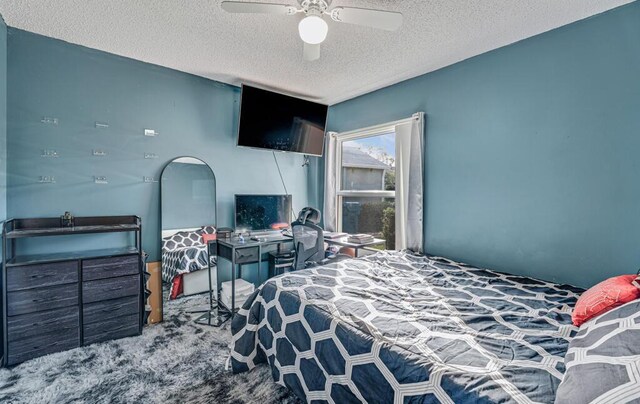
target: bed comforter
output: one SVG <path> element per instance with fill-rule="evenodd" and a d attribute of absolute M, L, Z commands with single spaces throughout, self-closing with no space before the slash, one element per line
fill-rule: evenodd
<path fill-rule="evenodd" d="M 208 267 L 207 260 L 208 256 L 206 244 L 177 248 L 173 250 L 163 250 L 162 255 L 162 259 L 163 279 L 167 282 L 171 282 L 175 276 L 200 270 Z"/>
<path fill-rule="evenodd" d="M 570 313 L 581 289 L 472 267 L 442 258 L 414 255 L 407 252 L 381 252 L 370 256 L 283 275 L 267 281 L 248 299 L 232 323 L 231 361 L 234 373 L 248 371 L 260 363 L 268 362 L 275 382 L 291 388 L 301 399 L 331 402 L 406 403 L 438 402 L 447 403 L 552 403 L 564 371 L 564 357 L 570 340 L 577 330 L 571 323 Z"/>

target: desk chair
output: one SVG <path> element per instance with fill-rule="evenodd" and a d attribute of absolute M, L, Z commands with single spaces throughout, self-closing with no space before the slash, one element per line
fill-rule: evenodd
<path fill-rule="evenodd" d="M 351 257 L 344 255 L 339 255 L 329 258 L 325 258 L 324 241 L 323 229 L 317 224 L 320 222 L 321 214 L 316 208 L 306 207 L 300 211 L 298 219 L 291 224 L 293 238 L 293 242 L 296 254 L 294 266 L 294 270 L 303 269 L 317 265 L 321 265 L 346 259 Z"/>

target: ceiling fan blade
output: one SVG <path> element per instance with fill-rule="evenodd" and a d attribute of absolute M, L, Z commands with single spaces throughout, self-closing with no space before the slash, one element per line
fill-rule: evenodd
<path fill-rule="evenodd" d="M 331 18 L 335 21 L 359 25 L 391 31 L 395 31 L 402 25 L 403 19 L 403 15 L 397 12 L 347 7 L 337 7 L 330 11 Z"/>
<path fill-rule="evenodd" d="M 297 11 L 296 7 L 279 4 L 246 2 L 234 1 L 223 1 L 221 4 L 222 9 L 231 13 L 256 13 L 271 14 L 292 15 L 296 13 Z"/>
<path fill-rule="evenodd" d="M 319 59 L 320 57 L 320 44 L 316 44 L 314 45 L 304 42 L 303 55 L 305 60 L 308 61 L 314 61 Z"/>

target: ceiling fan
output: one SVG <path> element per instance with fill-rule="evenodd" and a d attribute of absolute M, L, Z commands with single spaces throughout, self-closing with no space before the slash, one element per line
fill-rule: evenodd
<path fill-rule="evenodd" d="M 320 45 L 326 38 L 328 31 L 328 26 L 322 15 L 329 15 L 333 21 L 365 26 L 390 31 L 395 31 L 402 25 L 403 17 L 401 13 L 388 11 L 348 7 L 335 7 L 329 10 L 331 0 L 298 0 L 299 4 L 295 6 L 278 4 L 237 1 L 223 1 L 220 6 L 226 11 L 232 13 L 252 13 L 292 15 L 303 12 L 305 16 L 298 25 L 299 34 L 304 43 L 304 59 L 310 61 L 317 60 L 320 56 Z"/>

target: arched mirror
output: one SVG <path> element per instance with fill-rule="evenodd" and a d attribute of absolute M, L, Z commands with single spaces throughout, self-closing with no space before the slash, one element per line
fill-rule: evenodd
<path fill-rule="evenodd" d="M 169 162 L 165 167 L 161 176 L 161 247 L 162 277 L 164 282 L 170 285 L 170 299 L 207 292 L 214 303 L 216 297 L 212 296 L 216 283 L 215 250 L 210 243 L 214 243 L 217 223 L 216 180 L 212 169 L 202 160 L 192 157 L 180 157 Z M 207 308 L 200 311 L 211 311 Z"/>

